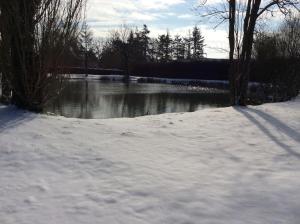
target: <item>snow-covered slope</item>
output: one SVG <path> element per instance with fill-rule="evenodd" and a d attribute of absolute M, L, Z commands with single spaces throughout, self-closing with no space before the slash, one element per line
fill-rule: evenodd
<path fill-rule="evenodd" d="M 241 224 L 299 224 L 300 220 L 300 99 L 291 102 L 265 105 L 246 109 L 236 108 L 210 109 L 191 113 L 150 116 L 130 119 L 88 120 L 70 119 L 25 113 L 10 107 L 0 107 L 0 224 L 126 224 Z"/>

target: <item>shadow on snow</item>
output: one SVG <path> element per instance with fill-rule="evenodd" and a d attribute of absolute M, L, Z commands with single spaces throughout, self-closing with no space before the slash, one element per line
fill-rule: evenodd
<path fill-rule="evenodd" d="M 24 122 L 27 121 L 34 119 L 37 116 L 34 114 L 28 113 L 24 111 L 17 109 L 11 106 L 0 106 L 0 133 L 1 133 L 7 130 L 18 126 Z"/>
<path fill-rule="evenodd" d="M 298 152 L 293 149 L 288 145 L 284 143 L 277 137 L 273 134 L 271 130 L 267 128 L 265 124 L 257 119 L 256 117 L 259 117 L 272 126 L 279 132 L 289 137 L 289 138 L 294 140 L 295 142 L 300 143 L 300 133 L 288 126 L 284 123 L 278 119 L 268 113 L 264 112 L 263 111 L 251 108 L 245 108 L 235 107 L 234 109 L 240 113 L 242 114 L 255 125 L 267 136 L 275 143 L 287 152 L 292 155 L 300 159 L 300 152 Z"/>

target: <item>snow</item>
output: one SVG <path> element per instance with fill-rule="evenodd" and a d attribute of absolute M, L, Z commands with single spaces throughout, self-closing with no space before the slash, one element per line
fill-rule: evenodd
<path fill-rule="evenodd" d="M 258 107 L 238 108 L 206 109 L 192 113 L 172 114 L 134 118 L 99 120 L 83 120 L 27 113 L 12 107 L 0 106 L 0 224 L 7 224 L 124 224 L 200 224 L 299 224 L 300 217 L 300 98 L 290 102 L 274 104 L 266 104 Z"/>

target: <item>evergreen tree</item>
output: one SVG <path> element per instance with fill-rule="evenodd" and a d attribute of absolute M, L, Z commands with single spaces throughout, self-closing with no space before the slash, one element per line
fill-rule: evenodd
<path fill-rule="evenodd" d="M 192 33 L 192 37 L 193 47 L 192 45 L 193 53 L 193 59 L 196 60 L 202 59 L 204 56 L 204 38 L 201 34 L 201 33 L 200 29 L 196 26 L 195 26 Z"/>
<path fill-rule="evenodd" d="M 192 52 L 191 54 L 192 46 L 192 39 L 191 34 L 189 29 L 188 33 L 188 37 L 184 38 L 186 49 L 185 57 L 187 60 L 191 60 Z"/>
<path fill-rule="evenodd" d="M 173 46 L 174 56 L 175 60 L 183 60 L 185 56 L 185 44 L 182 38 L 178 35 L 176 35 L 174 40 L 173 42 Z"/>
<path fill-rule="evenodd" d="M 136 58 L 135 59 L 136 53 L 136 47 L 137 49 L 136 43 L 137 45 L 135 35 L 133 31 L 131 29 L 128 39 L 128 41 L 127 41 L 129 53 L 130 61 L 134 61 Z"/>
<path fill-rule="evenodd" d="M 168 31 L 166 35 L 163 35 L 165 34 L 159 36 L 158 39 L 158 57 L 160 61 L 165 62 L 171 61 L 172 57 L 172 39 L 169 34 Z"/>
<path fill-rule="evenodd" d="M 158 60 L 158 40 L 155 38 L 151 39 L 150 38 L 148 48 L 149 60 L 152 62 L 157 62 Z"/>
<path fill-rule="evenodd" d="M 143 56 L 144 59 L 147 60 L 149 55 L 148 56 L 149 44 L 150 39 L 149 34 L 150 32 L 147 26 L 147 25 L 144 24 L 143 26 L 143 30 L 141 31 L 139 36 L 140 36 L 141 47 Z"/>

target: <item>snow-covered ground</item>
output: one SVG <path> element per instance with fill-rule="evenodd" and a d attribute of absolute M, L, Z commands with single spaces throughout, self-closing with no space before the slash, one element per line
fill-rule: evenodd
<path fill-rule="evenodd" d="M 11 107 L 0 106 L 0 224 L 173 224 L 300 224 L 300 98 L 291 102 L 265 105 L 245 109 L 237 108 L 209 109 L 191 113 L 159 115 L 128 119 L 88 120 L 71 119 L 26 113 Z"/>

